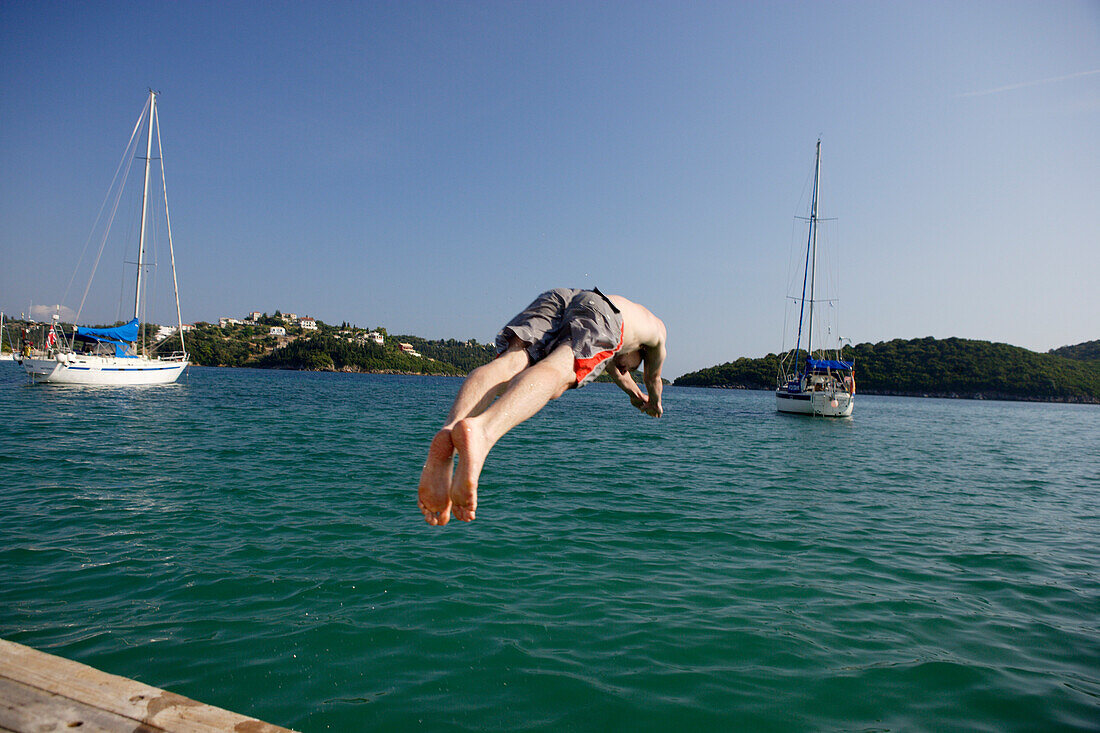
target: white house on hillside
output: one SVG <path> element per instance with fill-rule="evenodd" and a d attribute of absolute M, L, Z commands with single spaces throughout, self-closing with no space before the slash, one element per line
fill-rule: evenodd
<path fill-rule="evenodd" d="M 299 320 L 299 324 L 302 329 L 307 330 L 317 330 L 317 323 L 315 319 L 308 317 L 304 317 Z"/>
<path fill-rule="evenodd" d="M 285 327 L 281 326 L 271 326 L 269 332 L 269 336 L 286 336 L 286 331 Z"/>

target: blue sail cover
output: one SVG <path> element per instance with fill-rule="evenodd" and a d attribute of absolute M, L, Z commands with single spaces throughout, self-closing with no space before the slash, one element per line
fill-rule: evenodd
<path fill-rule="evenodd" d="M 853 370 L 853 362 L 833 360 L 819 360 L 807 358 L 807 371 L 816 373 L 820 372 L 844 370 Z"/>
<path fill-rule="evenodd" d="M 75 335 L 78 340 L 89 342 L 119 342 L 132 343 L 137 340 L 139 325 L 138 319 L 134 318 L 128 323 L 121 326 L 110 328 L 93 328 L 77 326 Z"/>
<path fill-rule="evenodd" d="M 77 326 L 75 330 L 75 339 L 84 342 L 110 343 L 115 347 L 115 357 L 127 357 L 132 355 L 127 353 L 127 344 L 136 342 L 139 329 L 139 320 L 135 318 L 121 326 L 110 328 L 93 328 Z"/>

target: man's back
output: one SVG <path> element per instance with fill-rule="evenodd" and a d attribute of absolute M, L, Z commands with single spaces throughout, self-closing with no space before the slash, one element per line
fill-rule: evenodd
<path fill-rule="evenodd" d="M 619 353 L 630 353 L 638 350 L 642 347 L 664 347 L 666 332 L 663 322 L 643 306 L 619 295 L 608 295 L 609 300 L 622 312 L 624 325 L 623 330 L 623 343 Z"/>

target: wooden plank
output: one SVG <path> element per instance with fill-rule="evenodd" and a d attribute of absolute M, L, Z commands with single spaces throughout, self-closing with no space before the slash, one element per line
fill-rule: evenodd
<path fill-rule="evenodd" d="M 4 686 L 14 695 L 25 687 L 37 691 L 41 699 L 53 700 L 59 708 L 72 703 L 107 713 L 125 721 L 125 727 L 104 729 L 135 731 L 135 725 L 148 726 L 148 730 L 161 730 L 173 733 L 222 733 L 229 730 L 238 733 L 283 733 L 287 729 L 211 706 L 126 678 L 106 673 L 83 664 L 44 653 L 0 638 L 0 679 L 16 683 L 22 687 Z M 32 727 L 14 729 L 20 733 L 37 733 L 41 729 L 36 725 Z M 8 707 L 8 700 L 0 696 L 0 707 Z M 0 726 L 8 726 L 5 717 Z"/>
<path fill-rule="evenodd" d="M 34 731 L 38 733 L 70 732 L 78 729 L 82 733 L 111 733 L 124 730 L 136 733 L 161 733 L 163 729 L 150 727 L 125 717 L 95 708 L 67 698 L 5 678 L 0 678 L 0 731 Z"/>

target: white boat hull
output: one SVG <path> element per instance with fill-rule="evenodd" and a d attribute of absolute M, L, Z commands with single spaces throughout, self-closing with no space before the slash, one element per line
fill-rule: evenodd
<path fill-rule="evenodd" d="M 776 389 L 776 400 L 777 410 L 783 413 L 813 415 L 831 417 L 846 417 L 851 416 L 854 406 L 854 396 L 844 392 L 831 393 L 822 391 L 812 392 L 790 392 L 785 388 Z"/>
<path fill-rule="evenodd" d="M 121 386 L 167 384 L 175 382 L 188 365 L 188 361 L 181 361 L 139 358 L 126 358 L 95 356 L 74 356 L 60 359 L 24 357 L 21 362 L 32 382 L 49 384 Z"/>

